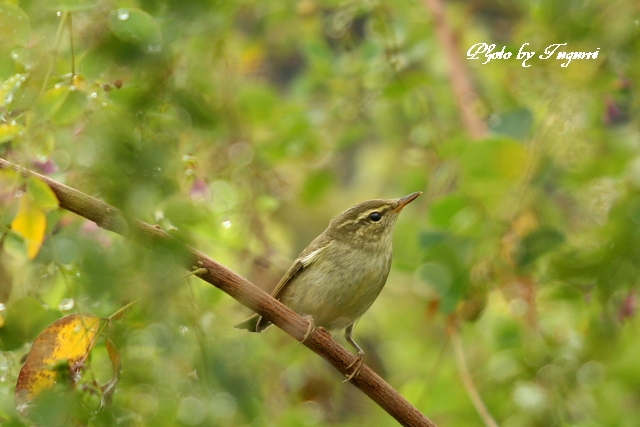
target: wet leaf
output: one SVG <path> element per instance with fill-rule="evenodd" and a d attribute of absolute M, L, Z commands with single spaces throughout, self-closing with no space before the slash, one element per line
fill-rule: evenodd
<path fill-rule="evenodd" d="M 61 363 L 69 367 L 69 372 L 76 373 L 83 367 L 86 359 L 94 345 L 99 332 L 100 321 L 98 317 L 88 314 L 72 314 L 55 321 L 40 333 L 36 339 L 19 374 L 15 392 L 16 404 L 19 409 L 27 404 L 45 390 L 50 389 L 55 384 L 59 368 Z"/>
<path fill-rule="evenodd" d="M 162 41 L 162 35 L 159 25 L 151 15 L 137 8 L 121 8 L 111 12 L 108 23 L 108 28 L 115 37 L 124 42 L 128 43 L 150 50 L 155 50 L 160 48 Z"/>
<path fill-rule="evenodd" d="M 3 82 L 0 86 L 0 107 L 7 107 L 11 104 L 15 97 L 16 92 L 26 80 L 27 76 L 26 74 L 15 74 Z"/>

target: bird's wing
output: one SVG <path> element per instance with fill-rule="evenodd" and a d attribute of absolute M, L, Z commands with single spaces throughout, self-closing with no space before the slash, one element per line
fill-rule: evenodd
<path fill-rule="evenodd" d="M 274 298 L 278 299 L 289 283 L 302 271 L 314 262 L 320 254 L 328 248 L 331 244 L 325 236 L 321 235 L 318 239 L 314 240 L 300 255 L 294 263 L 284 275 L 279 282 L 271 294 Z M 308 248 L 317 247 L 313 250 Z M 318 242 L 317 246 L 313 244 Z"/>
<path fill-rule="evenodd" d="M 276 299 L 280 299 L 282 293 L 297 275 L 316 260 L 319 254 L 328 248 L 331 244 L 331 239 L 323 234 L 315 239 L 299 256 L 293 264 L 281 279 L 275 288 L 271 295 Z M 270 322 L 261 316 L 256 314 L 235 327 L 249 330 L 253 332 L 260 332 L 269 326 Z"/>

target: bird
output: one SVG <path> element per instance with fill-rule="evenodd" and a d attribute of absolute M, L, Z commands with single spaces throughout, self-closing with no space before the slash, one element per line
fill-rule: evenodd
<path fill-rule="evenodd" d="M 345 330 L 345 339 L 357 352 L 357 356 L 347 369 L 354 368 L 344 381 L 355 379 L 362 367 L 365 353 L 353 338 L 355 324 L 371 306 L 384 287 L 390 270 L 392 258 L 392 237 L 397 218 L 405 206 L 420 196 L 423 192 L 415 192 L 399 199 L 374 199 L 359 203 L 332 218 L 327 228 L 302 251 L 276 286 L 271 295 L 308 320 L 309 325 L 302 342 L 306 340 L 311 332 L 317 327 L 330 331 Z M 253 332 L 260 332 L 272 325 L 270 321 L 257 313 L 234 326 Z"/>

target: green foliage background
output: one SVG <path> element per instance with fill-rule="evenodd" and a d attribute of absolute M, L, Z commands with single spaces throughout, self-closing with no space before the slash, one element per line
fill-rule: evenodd
<path fill-rule="evenodd" d="M 356 339 L 366 345 L 368 363 L 439 426 L 482 424 L 461 381 L 449 334 L 457 329 L 473 383 L 501 427 L 639 425 L 640 391 L 638 296 L 640 258 L 640 139 L 636 89 L 640 81 L 640 10 L 633 0 L 446 1 L 447 23 L 457 31 L 462 56 L 474 43 L 485 42 L 515 53 L 511 60 L 465 61 L 480 95 L 465 105 L 488 122 L 490 132 L 484 140 L 472 140 L 463 128 L 451 88 L 447 60 L 427 8 L 420 2 L 350 1 L 189 1 L 18 0 L 0 3 L 0 151 L 2 157 L 41 172 L 167 230 L 269 290 L 295 257 L 341 210 L 368 198 L 403 196 L 417 190 L 426 193 L 403 212 L 396 229 L 394 265 L 386 288 L 356 329 Z M 9 228 L 18 208 L 17 189 L 4 178 L 0 187 L 3 252 L 0 256 L 1 345 L 0 366 L 0 421 L 13 426 L 73 424 L 140 426 L 217 426 L 396 425 L 394 421 L 321 360 L 277 329 L 256 336 L 232 329 L 249 311 L 218 290 L 195 279 L 183 279 L 167 249 L 147 250 L 66 212 L 54 209 L 47 214 L 47 237 L 37 258 L 28 261 L 25 242 Z M 122 353 L 123 373 L 111 407 L 97 414 L 97 397 L 83 390 L 47 394 L 26 419 L 17 414 L 13 399 L 16 378 L 30 342 L 51 321 L 75 310 L 106 317 L 137 297 L 142 299 L 108 332 Z M 552 43 L 567 43 L 566 51 L 600 51 L 596 60 L 574 60 L 565 68 L 556 60 L 532 59 L 527 69 L 514 57 L 522 44 L 539 53 Z M 104 384 L 112 374 L 104 346 L 97 347 L 86 375 Z"/>

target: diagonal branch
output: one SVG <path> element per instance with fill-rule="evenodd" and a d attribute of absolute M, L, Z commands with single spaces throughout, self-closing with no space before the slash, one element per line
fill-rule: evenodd
<path fill-rule="evenodd" d="M 196 267 L 206 268 L 207 272 L 198 276 L 204 280 L 217 287 L 244 305 L 262 315 L 297 340 L 301 341 L 307 329 L 307 321 L 287 307 L 236 273 L 188 245 L 182 243 L 161 229 L 134 218 L 127 217 L 116 208 L 81 192 L 37 173 L 27 170 L 0 158 L 0 169 L 12 168 L 26 175 L 35 176 L 47 183 L 59 199 L 60 207 L 92 221 L 101 227 L 132 239 L 144 246 L 162 245 L 169 246 L 179 255 L 184 268 L 192 270 Z M 413 426 L 436 427 L 436 425 L 414 407 L 392 387 L 364 364 L 362 370 L 351 382 L 404 426 Z M 314 330 L 303 344 L 326 360 L 345 376 L 355 357 L 327 333 L 320 330 Z"/>

